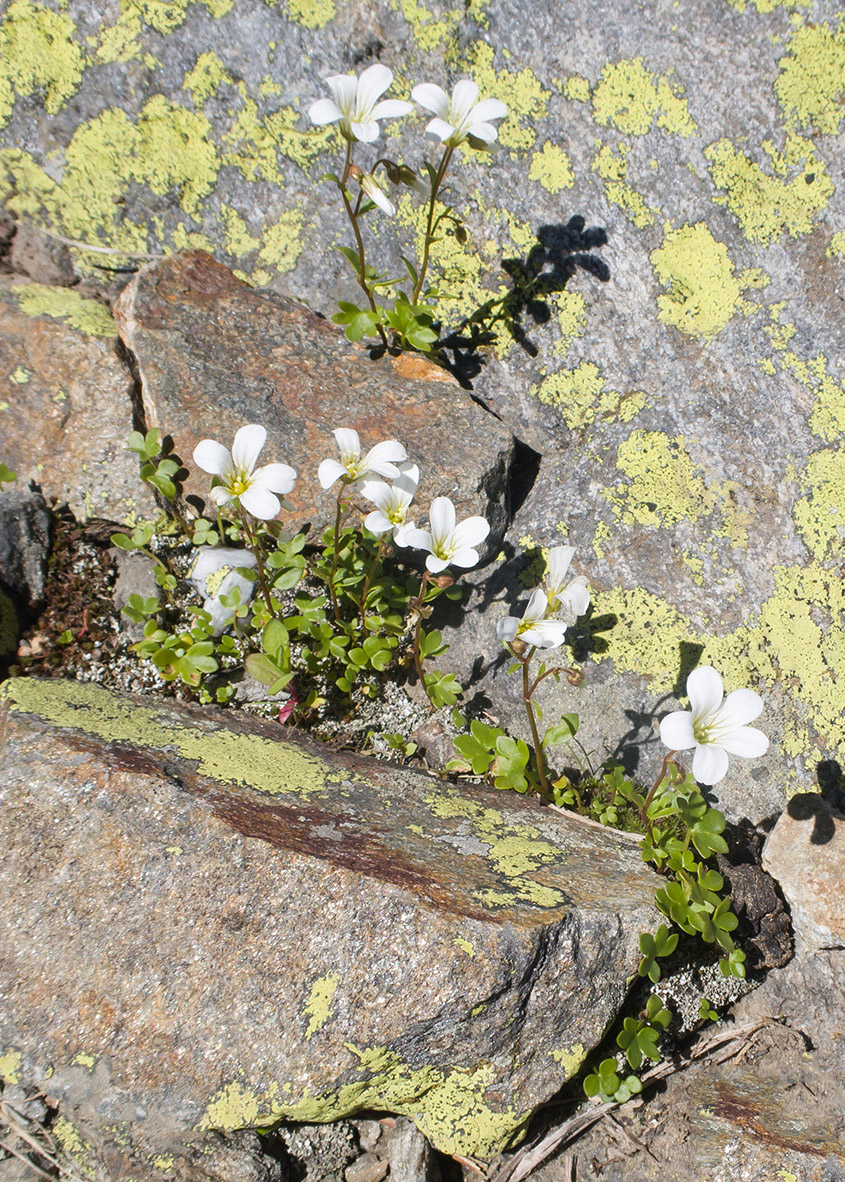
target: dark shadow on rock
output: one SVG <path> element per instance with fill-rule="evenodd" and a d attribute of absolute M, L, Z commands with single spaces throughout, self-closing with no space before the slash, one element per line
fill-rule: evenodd
<path fill-rule="evenodd" d="M 604 261 L 592 252 L 607 243 L 607 231 L 602 227 L 587 227 L 583 216 L 575 215 L 565 224 L 541 225 L 537 231 L 537 243 L 531 248 L 526 259 L 502 259 L 502 266 L 513 285 L 504 296 L 489 300 L 472 314 L 455 330 L 440 341 L 438 351 L 445 365 L 462 386 L 469 389 L 484 364 L 483 347 L 493 344 L 496 338 L 495 327 L 501 325 L 530 357 L 536 357 L 539 351 L 523 326 L 526 315 L 537 326 L 551 321 L 550 297 L 562 291 L 580 268 L 605 283 L 610 279 L 610 269 Z"/>
<path fill-rule="evenodd" d="M 604 762 L 610 766 L 620 764 L 628 777 L 634 777 L 641 761 L 643 748 L 660 742 L 656 724 L 661 708 L 671 699 L 671 694 L 666 694 L 656 702 L 652 710 L 641 710 L 625 709 L 624 713 L 630 724 L 629 728 L 619 739 L 615 748 Z"/>
<path fill-rule="evenodd" d="M 787 812 L 790 817 L 799 821 L 813 821 L 813 830 L 810 840 L 811 844 L 818 845 L 826 844 L 831 841 L 835 833 L 835 825 L 828 804 L 819 793 L 797 793 L 789 802 L 787 806 Z"/>
<path fill-rule="evenodd" d="M 509 523 L 525 502 L 538 476 L 542 457 L 539 453 L 517 438 L 514 443 L 513 455 L 508 475 L 506 500 Z"/>
<path fill-rule="evenodd" d="M 678 675 L 672 690 L 672 696 L 679 698 L 686 694 L 686 681 L 690 674 L 699 664 L 704 648 L 701 644 L 681 640 L 679 647 L 680 661 Z"/>
<path fill-rule="evenodd" d="M 845 774 L 840 764 L 834 760 L 822 760 L 816 766 L 817 778 L 822 798 L 835 810 L 845 812 Z"/>

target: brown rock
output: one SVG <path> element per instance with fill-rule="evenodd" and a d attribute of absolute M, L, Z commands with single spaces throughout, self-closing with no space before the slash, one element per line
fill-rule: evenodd
<path fill-rule="evenodd" d="M 104 1122 L 155 1149 L 191 1132 L 262 1128 L 284 1119 L 322 1123 L 369 1109 L 408 1115 L 437 1149 L 490 1155 L 519 1133 L 531 1112 L 573 1074 L 615 1014 L 639 956 L 637 934 L 654 923 L 653 879 L 629 841 L 511 794 L 446 785 L 419 773 L 293 740 L 279 725 L 174 703 L 125 698 L 76 682 L 13 680 L 3 686 L 0 828 L 7 906 L 0 913 L 0 1063 L 20 1086 L 42 1086 L 87 1127 Z"/>
<path fill-rule="evenodd" d="M 19 481 L 37 480 L 46 497 L 66 501 L 78 518 L 100 516 L 122 522 L 131 512 L 154 513 L 154 502 L 138 479 L 136 458 L 124 448 L 133 423 L 132 398 L 133 382 L 128 368 L 118 355 L 118 338 L 107 309 L 96 301 L 83 299 L 72 290 L 31 283 L 16 276 L 0 275 L 0 429 L 2 460 L 17 473 Z"/>
<path fill-rule="evenodd" d="M 339 455 L 331 431 L 343 425 L 358 430 L 364 451 L 383 439 L 398 438 L 421 468 L 418 522 L 430 499 L 441 494 L 453 498 L 460 517 L 481 512 L 492 522 L 491 547 L 496 546 L 506 522 L 506 490 L 514 443 L 511 434 L 441 369 L 419 357 L 371 359 L 364 348 L 349 343 L 337 327 L 273 291 L 250 288 L 203 251 L 185 251 L 144 267 L 115 303 L 115 317 L 123 339 L 137 358 L 148 426 L 159 426 L 174 437 L 179 454 L 189 463 L 195 444 L 209 436 L 230 447 L 236 429 L 249 421 L 265 425 L 269 439 L 261 462 L 284 461 L 295 467 L 300 476 L 285 508 L 299 522 L 311 521 L 318 530 L 334 519 L 334 495 L 321 489 L 315 474 L 321 459 Z M 187 485 L 190 491 L 207 497 L 208 477 L 196 471 Z"/>
<path fill-rule="evenodd" d="M 814 792 L 794 796 L 767 839 L 763 852 L 763 866 L 778 882 L 789 905 L 796 938 L 812 949 L 845 949 L 845 896 L 843 892 L 843 867 L 845 863 L 845 817 Z"/>
<path fill-rule="evenodd" d="M 346 1182 L 380 1182 L 387 1174 L 389 1166 L 387 1161 L 378 1157 L 374 1154 L 367 1152 L 362 1155 L 346 1169 L 344 1176 Z"/>
<path fill-rule="evenodd" d="M 18 225 L 11 242 L 10 259 L 12 270 L 23 274 L 42 284 L 58 286 L 68 286 L 74 282 L 75 276 L 68 247 L 63 243 L 46 235 L 30 224 L 23 222 Z"/>

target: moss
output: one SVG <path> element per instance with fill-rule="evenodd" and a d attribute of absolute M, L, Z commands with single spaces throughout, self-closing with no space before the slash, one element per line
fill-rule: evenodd
<path fill-rule="evenodd" d="M 536 181 L 551 194 L 573 187 L 575 179 L 570 159 L 563 149 L 547 140 L 541 149 L 533 154 L 529 170 L 529 180 Z"/>
<path fill-rule="evenodd" d="M 592 94 L 593 109 L 596 120 L 603 126 L 612 125 L 625 134 L 644 135 L 655 124 L 665 130 L 685 137 L 691 135 L 698 129 L 690 114 L 682 89 L 672 85 L 667 77 L 658 78 L 647 69 L 641 57 L 606 64 Z"/>
<path fill-rule="evenodd" d="M 744 152 L 734 147 L 728 139 L 722 139 L 705 150 L 714 184 L 727 193 L 715 199 L 725 205 L 737 219 L 743 234 L 748 240 L 765 244 L 773 242 L 785 233 L 793 237 L 813 231 L 815 216 L 826 207 L 834 191 L 834 184 L 813 142 L 793 135 L 788 140 L 783 152 L 777 152 L 771 144 L 764 144 L 774 174 L 765 171 Z"/>
<path fill-rule="evenodd" d="M 161 724 L 156 709 L 119 699 L 100 687 L 68 681 L 41 681 L 19 678 L 0 684 L 0 701 L 8 701 L 13 711 L 32 714 L 56 726 L 76 729 L 108 742 L 127 742 L 152 751 L 172 751 L 195 764 L 198 772 L 226 783 L 248 786 L 271 795 L 288 794 L 305 797 L 326 792 L 336 796 L 341 790 L 338 786 L 341 774 L 292 745 L 254 735 L 221 730 L 208 733 L 191 726 Z"/>
<path fill-rule="evenodd" d="M 9 120 L 16 95 L 27 96 L 43 89 L 45 110 L 50 114 L 56 114 L 79 87 L 85 67 L 84 53 L 74 39 L 76 28 L 70 17 L 45 5 L 38 5 L 29 0 L 11 0 L 0 25 L 0 128 Z"/>
<path fill-rule="evenodd" d="M 650 259 L 660 283 L 669 288 L 668 292 L 657 297 L 660 319 L 686 334 L 710 339 L 723 330 L 737 311 L 748 311 L 748 306 L 741 296 L 741 288 L 726 246 L 715 240 L 704 222 L 667 230 L 662 246 L 651 252 Z"/>
<path fill-rule="evenodd" d="M 62 321 L 70 327 L 87 335 L 110 338 L 117 336 L 117 329 L 109 309 L 98 301 L 84 298 L 77 292 L 69 288 L 49 286 L 37 283 L 28 283 L 13 287 L 20 310 L 29 316 L 45 316 Z"/>
<path fill-rule="evenodd" d="M 837 135 L 845 113 L 842 102 L 845 97 L 845 31 L 834 31 L 826 24 L 809 24 L 797 27 L 791 37 L 787 54 L 780 61 L 780 73 L 774 87 L 787 125 L 792 123 L 811 128 L 822 134 Z"/>
<path fill-rule="evenodd" d="M 308 999 L 303 1008 L 303 1016 L 308 1016 L 309 1020 L 306 1032 L 306 1038 L 310 1039 L 312 1035 L 321 1029 L 330 1017 L 332 1000 L 340 982 L 341 978 L 340 973 L 334 972 L 316 980 L 311 987 Z"/>

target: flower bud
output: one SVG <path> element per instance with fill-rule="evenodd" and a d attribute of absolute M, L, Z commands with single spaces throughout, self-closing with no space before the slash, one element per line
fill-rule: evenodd
<path fill-rule="evenodd" d="M 348 170 L 348 175 L 350 179 L 360 182 L 364 175 L 361 169 L 356 164 L 351 164 Z"/>

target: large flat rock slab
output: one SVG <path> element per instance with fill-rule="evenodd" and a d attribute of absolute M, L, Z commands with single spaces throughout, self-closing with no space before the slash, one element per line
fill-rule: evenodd
<path fill-rule="evenodd" d="M 517 1136 L 530 1114 L 574 1073 L 617 1011 L 639 957 L 637 934 L 654 923 L 652 876 L 641 864 L 636 842 L 510 794 L 451 786 L 429 776 L 312 746 L 274 724 L 168 702 L 133 699 L 72 682 L 19 679 L 5 682 L 0 720 L 0 828 L 5 898 L 0 924 L 0 1062 L 13 1082 L 47 1087 L 84 1127 L 115 1126 L 132 1140 L 159 1149 L 202 1131 L 265 1127 L 283 1117 L 321 1123 L 368 1108 L 410 1115 L 438 1149 L 489 1155 Z"/>
<path fill-rule="evenodd" d="M 315 474 L 322 458 L 339 458 L 332 430 L 348 426 L 359 432 L 363 452 L 383 439 L 399 439 L 422 471 L 417 505 L 420 513 L 435 496 L 451 496 L 460 517 L 481 513 L 491 522 L 493 536 L 488 549 L 500 539 L 507 519 L 506 502 L 514 444 L 513 435 L 469 396 L 446 371 L 417 356 L 370 358 L 366 348 L 350 344 L 337 327 L 274 291 L 253 289 L 203 251 L 187 251 L 145 267 L 122 294 L 114 310 L 123 339 L 137 359 L 148 426 L 159 426 L 174 438 L 182 458 L 194 472 L 187 489 L 207 497 L 209 479 L 192 465 L 191 454 L 199 439 L 212 437 L 230 446 L 236 430 L 246 422 L 259 422 L 267 428 L 268 440 L 261 462 L 287 461 L 300 475 L 285 505 L 298 523 L 311 522 L 318 530 L 334 521 L 334 494 L 321 488 Z"/>
<path fill-rule="evenodd" d="M 16 276 L 0 275 L 0 449 L 3 461 L 17 473 L 19 481 L 36 480 L 47 497 L 66 502 L 78 518 L 102 517 L 122 523 L 130 514 L 150 515 L 154 510 L 153 500 L 139 480 L 137 458 L 126 450 L 126 439 L 133 426 L 133 381 L 129 365 L 120 357 L 117 329 L 107 307 L 68 288 L 51 287 Z"/>

